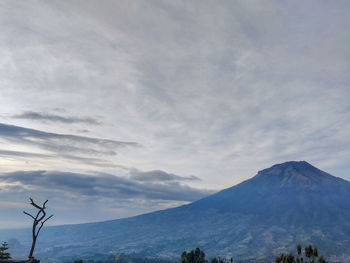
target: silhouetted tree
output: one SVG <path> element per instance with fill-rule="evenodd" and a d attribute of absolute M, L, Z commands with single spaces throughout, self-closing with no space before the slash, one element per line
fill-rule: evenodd
<path fill-rule="evenodd" d="M 30 252 L 28 257 L 29 259 L 33 258 L 33 255 L 37 239 L 40 232 L 45 222 L 50 219 L 53 215 L 48 216 L 50 217 L 45 218 L 46 216 L 46 210 L 45 212 L 47 200 L 45 201 L 42 206 L 37 205 L 33 200 L 34 199 L 30 198 L 30 204 L 34 207 L 39 210 L 35 216 L 31 215 L 31 214 L 25 211 L 23 211 L 23 213 L 29 216 L 33 219 L 32 234 L 32 244 Z M 41 223 L 40 224 L 39 228 L 37 228 L 39 223 Z"/>
<path fill-rule="evenodd" d="M 0 248 L 0 259 L 11 259 L 11 257 L 10 253 L 6 252 L 7 249 L 8 251 L 8 244 L 7 242 L 3 242 Z"/>
<path fill-rule="evenodd" d="M 281 254 L 280 256 L 276 258 L 275 262 L 278 263 L 293 263 L 295 262 L 294 257 L 292 254 L 285 254 L 287 255 Z"/>
<path fill-rule="evenodd" d="M 278 263 L 303 263 L 304 261 L 302 255 L 302 249 L 300 245 L 297 246 L 297 250 L 298 258 L 297 256 L 296 260 L 292 254 L 281 254 L 280 256 L 276 257 L 275 262 Z M 319 257 L 317 248 L 312 248 L 311 244 L 310 246 L 306 246 L 304 250 L 305 254 L 305 256 L 309 259 L 309 263 L 315 263 L 315 258 Z M 318 259 L 317 263 L 327 263 L 322 256 Z"/>
<path fill-rule="evenodd" d="M 305 255 L 309 260 L 310 263 L 311 261 L 311 257 L 313 254 L 313 249 L 311 245 L 307 246 L 305 248 Z"/>
<path fill-rule="evenodd" d="M 320 263 L 327 263 L 327 261 L 322 257 L 324 256 L 320 256 L 317 262 Z"/>
<path fill-rule="evenodd" d="M 205 254 L 205 253 L 198 248 L 194 249 L 196 250 L 192 250 L 189 252 L 184 251 L 181 256 L 181 263 L 206 263 Z"/>
<path fill-rule="evenodd" d="M 296 260 L 296 263 L 301 263 L 303 262 L 303 258 L 301 257 L 302 253 L 302 248 L 300 244 L 298 244 L 297 247 L 297 252 L 298 256 Z"/>
<path fill-rule="evenodd" d="M 299 258 L 301 256 L 302 250 L 301 246 L 299 243 L 297 246 L 297 251 Z"/>
<path fill-rule="evenodd" d="M 284 254 L 279 255 L 281 256 L 276 257 L 275 262 L 276 263 L 280 263 L 284 261 L 282 261 L 284 257 Z"/>
<path fill-rule="evenodd" d="M 283 263 L 291 263 L 295 262 L 294 257 L 292 254 L 287 254 L 286 259 L 285 257 L 285 262 Z"/>
<path fill-rule="evenodd" d="M 318 251 L 316 247 L 313 249 L 312 257 L 313 258 L 312 261 L 313 263 L 316 256 L 317 259 L 318 255 Z"/>

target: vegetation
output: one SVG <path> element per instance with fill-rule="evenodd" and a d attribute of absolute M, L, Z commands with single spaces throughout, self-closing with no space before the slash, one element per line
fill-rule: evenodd
<path fill-rule="evenodd" d="M 191 252 L 188 252 L 184 251 L 181 256 L 181 263 L 205 263 L 207 262 L 205 257 L 205 253 L 198 248 L 194 249 L 196 250 L 191 250 Z"/>
<path fill-rule="evenodd" d="M 233 263 L 233 259 L 232 256 L 230 260 L 220 258 L 219 256 L 218 260 L 215 256 L 211 261 L 211 263 Z"/>
<path fill-rule="evenodd" d="M 317 248 L 316 247 L 314 248 L 310 245 L 306 246 L 304 250 L 304 256 L 306 257 L 305 261 L 302 253 L 302 249 L 300 243 L 297 247 L 297 257 L 294 257 L 294 255 L 290 253 L 288 254 L 282 254 L 275 259 L 275 263 L 315 263 L 315 261 L 318 257 L 317 263 L 327 263 L 325 259 L 321 256 L 319 257 Z"/>
<path fill-rule="evenodd" d="M 198 248 L 194 249 L 196 250 L 192 250 L 189 252 L 184 251 L 181 256 L 181 263 L 208 263 L 208 259 L 207 261 L 206 258 L 205 253 Z M 230 260 L 219 258 L 214 257 L 210 262 L 213 263 L 233 263 L 233 258 L 230 259 Z"/>
<path fill-rule="evenodd" d="M 6 252 L 8 250 L 8 246 L 7 242 L 3 242 L 0 248 L 0 259 L 11 259 L 11 257 L 10 253 Z"/>
<path fill-rule="evenodd" d="M 300 243 L 297 247 L 297 256 L 295 256 L 291 253 L 286 254 L 282 254 L 276 258 L 275 262 L 278 263 L 327 263 L 323 256 L 319 256 L 318 251 L 316 247 L 314 248 L 310 245 L 306 246 L 303 253 Z M 209 263 L 207 262 L 214 263 L 233 263 L 233 258 L 229 259 L 216 258 L 216 257 L 212 258 L 210 261 L 206 260 L 205 253 L 198 248 L 189 252 L 184 251 L 181 256 L 181 263 Z"/>
<path fill-rule="evenodd" d="M 170 260 L 167 259 L 151 258 L 140 257 L 135 255 L 122 255 L 118 254 L 118 255 L 111 259 L 97 260 L 98 261 L 90 260 L 82 261 L 80 262 L 89 263 L 93 262 L 100 263 L 178 263 L 178 261 Z"/>

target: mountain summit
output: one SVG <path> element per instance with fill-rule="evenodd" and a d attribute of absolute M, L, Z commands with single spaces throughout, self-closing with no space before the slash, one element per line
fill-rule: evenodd
<path fill-rule="evenodd" d="M 265 176 L 274 177 L 279 177 L 284 182 L 289 183 L 287 182 L 299 183 L 303 185 L 308 184 L 308 185 L 317 184 L 324 182 L 328 182 L 337 178 L 313 166 L 305 161 L 291 161 L 280 164 L 277 164 L 267 169 L 258 172 L 257 176 L 254 178 L 267 177 Z"/>
<path fill-rule="evenodd" d="M 133 253 L 141 256 L 164 257 L 179 257 L 182 251 L 199 247 L 210 255 L 240 259 L 272 257 L 283 252 L 294 251 L 298 243 L 316 245 L 324 255 L 341 254 L 350 256 L 350 182 L 333 176 L 303 161 L 278 164 L 258 172 L 254 177 L 239 184 L 187 205 L 130 218 L 97 223 L 66 226 L 48 227 L 41 235 L 41 249 L 39 244 L 38 251 L 42 258 L 49 257 L 62 257 L 68 255 L 78 258 L 96 258 L 96 254 Z"/>
<path fill-rule="evenodd" d="M 263 214 L 266 220 L 272 220 L 277 223 L 282 220 L 292 223 L 305 224 L 313 223 L 305 219 L 317 219 L 322 222 L 325 218 L 334 217 L 328 212 L 335 212 L 334 210 L 345 206 L 350 207 L 350 183 L 320 170 L 305 161 L 296 162 L 292 161 L 276 165 L 258 172 L 258 174 L 252 178 L 239 184 L 202 199 L 189 205 L 194 209 L 214 209 L 222 213 L 229 212 L 249 214 Z"/>

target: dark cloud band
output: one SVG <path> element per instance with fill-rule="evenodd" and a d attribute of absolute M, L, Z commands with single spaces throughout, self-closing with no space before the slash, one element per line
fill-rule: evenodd
<path fill-rule="evenodd" d="M 201 179 L 195 176 L 190 176 L 184 177 L 169 173 L 160 170 L 156 170 L 145 172 L 140 171 L 136 170 L 131 170 L 130 173 L 132 179 L 142 182 L 155 181 L 159 180 L 160 181 L 194 181 L 199 180 Z"/>
<path fill-rule="evenodd" d="M 140 147 L 141 145 L 135 142 L 128 142 L 88 137 L 65 134 L 51 133 L 38 130 L 0 123 L 0 137 L 13 143 L 35 146 L 56 153 L 68 153 L 72 154 L 75 153 L 90 154 L 97 155 L 95 154 L 115 155 L 118 149 L 128 147 Z"/>
<path fill-rule="evenodd" d="M 56 114 L 37 112 L 31 111 L 27 111 L 20 114 L 12 116 L 13 118 L 22 119 L 27 119 L 46 122 L 60 122 L 69 124 L 78 123 L 83 123 L 93 125 L 100 125 L 101 123 L 100 121 L 94 118 L 90 117 L 84 117 L 64 116 L 56 115 Z"/>
<path fill-rule="evenodd" d="M 29 188 L 37 192 L 41 192 L 45 191 L 66 193 L 70 196 L 74 195 L 79 196 L 94 197 L 98 199 L 107 198 L 117 200 L 126 199 L 160 200 L 179 201 L 194 201 L 212 193 L 212 191 L 203 189 L 199 189 L 184 185 L 180 182 L 188 179 L 188 178 L 174 175 L 161 171 L 145 172 L 148 176 L 147 180 L 141 181 L 133 175 L 124 177 L 107 174 L 88 174 L 54 171 L 48 171 L 40 170 L 38 171 L 20 171 L 2 174 L 0 177 L 0 182 L 5 185 L 14 183 L 18 185 L 18 191 Z M 151 176 L 153 172 L 155 176 Z"/>

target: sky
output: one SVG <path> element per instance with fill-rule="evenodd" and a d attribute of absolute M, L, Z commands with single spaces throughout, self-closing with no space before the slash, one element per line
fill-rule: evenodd
<path fill-rule="evenodd" d="M 55 215 L 48 223 L 54 225 L 99 221 L 127 217 L 188 203 L 251 178 L 260 170 L 285 161 L 304 160 L 333 175 L 350 180 L 350 30 L 350 1 L 288 1 L 260 0 L 208 1 L 204 0 L 178 1 L 162 0 L 139 1 L 92 1 L 86 0 L 54 1 L 56 0 L 0 1 L 0 228 L 8 228 L 30 226 L 30 218 L 22 214 L 22 210 L 33 211 L 29 204 L 29 196 L 39 203 L 48 199 L 48 211 Z"/>

